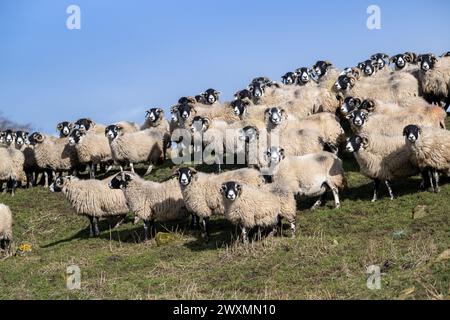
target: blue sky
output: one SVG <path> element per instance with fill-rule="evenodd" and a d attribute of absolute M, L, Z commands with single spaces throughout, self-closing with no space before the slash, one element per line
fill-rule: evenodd
<path fill-rule="evenodd" d="M 278 80 L 283 73 L 298 67 L 312 65 L 317 59 L 328 59 L 339 67 L 351 66 L 375 52 L 397 53 L 408 51 L 441 53 L 450 50 L 450 2 L 446 0 L 437 1 L 363 1 L 256 1 L 206 1 L 70 0 L 0 0 L 0 111 L 12 120 L 23 123 L 30 122 L 35 129 L 53 133 L 57 122 L 86 116 L 105 124 L 120 120 L 143 121 L 144 111 L 150 107 L 161 106 L 167 110 L 180 96 L 196 94 L 210 87 L 223 91 L 223 99 L 229 99 L 236 90 L 245 86 L 252 77 L 264 75 Z M 66 29 L 67 8 L 71 3 L 81 7 L 81 30 Z M 367 6 L 374 3 L 381 8 L 381 30 L 367 30 Z"/>

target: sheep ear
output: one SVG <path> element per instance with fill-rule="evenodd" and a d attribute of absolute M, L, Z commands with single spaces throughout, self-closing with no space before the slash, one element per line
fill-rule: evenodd
<path fill-rule="evenodd" d="M 366 137 L 362 137 L 361 140 L 361 142 L 363 146 L 367 146 L 368 142 L 368 139 Z"/>
<path fill-rule="evenodd" d="M 237 184 L 236 186 L 237 192 L 238 190 L 238 195 L 241 195 L 242 191 L 242 185 L 241 184 Z"/>
<path fill-rule="evenodd" d="M 342 103 L 344 99 L 344 97 L 342 93 L 340 92 L 336 95 L 336 99 L 340 102 Z"/>
<path fill-rule="evenodd" d="M 357 106 L 361 105 L 361 99 L 359 98 L 354 98 L 355 102 L 356 107 Z"/>
<path fill-rule="evenodd" d="M 419 55 L 417 58 L 418 63 L 419 62 L 422 62 L 423 58 L 423 55 Z"/>
<path fill-rule="evenodd" d="M 194 175 L 198 173 L 197 170 L 192 167 L 188 167 L 188 169 L 192 172 L 190 173 Z"/>
<path fill-rule="evenodd" d="M 434 54 L 431 55 L 431 59 L 433 62 L 437 62 L 438 60 Z"/>
<path fill-rule="evenodd" d="M 222 93 L 219 91 L 215 91 L 215 95 L 220 96 Z"/>
<path fill-rule="evenodd" d="M 220 193 L 223 194 L 225 194 L 227 187 L 226 189 L 226 185 L 222 184 L 224 185 L 221 185 L 220 189 Z"/>
<path fill-rule="evenodd" d="M 63 127 L 62 123 L 58 123 L 56 128 L 58 132 L 59 131 L 63 128 Z"/>
<path fill-rule="evenodd" d="M 132 180 L 132 176 L 129 174 L 127 173 L 124 175 L 125 181 L 131 181 Z"/>
<path fill-rule="evenodd" d="M 279 152 L 281 159 L 284 159 L 285 157 L 285 151 L 282 147 L 279 151 Z"/>
<path fill-rule="evenodd" d="M 356 82 L 356 78 L 355 77 L 351 77 L 351 75 L 348 79 L 351 86 L 353 87 L 354 86 Z"/>
<path fill-rule="evenodd" d="M 203 125 L 207 128 L 205 129 L 209 128 L 211 120 L 210 122 L 210 119 L 208 117 L 204 117 L 202 121 Z"/>

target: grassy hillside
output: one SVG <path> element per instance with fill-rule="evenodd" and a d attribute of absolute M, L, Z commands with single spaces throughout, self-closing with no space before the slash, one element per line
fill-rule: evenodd
<path fill-rule="evenodd" d="M 188 221 L 182 221 L 177 224 L 157 225 L 158 231 L 171 232 L 172 239 L 168 244 L 159 246 L 153 241 L 141 243 L 142 226 L 133 226 L 131 216 L 118 230 L 110 230 L 106 220 L 101 223 L 101 237 L 94 239 L 88 238 L 88 219 L 75 215 L 61 193 L 54 194 L 40 187 L 29 190 L 19 190 L 14 198 L 7 195 L 0 195 L 0 202 L 10 205 L 15 217 L 14 229 L 16 246 L 25 243 L 31 244 L 32 251 L 16 255 L 0 261 L 0 299 L 179 299 L 252 299 L 353 299 L 357 298 L 368 299 L 441 299 L 450 297 L 450 260 L 438 257 L 450 247 L 450 184 L 445 180 L 441 193 L 418 192 L 419 178 L 406 179 L 395 183 L 392 188 L 398 197 L 394 202 L 386 198 L 386 189 L 378 202 L 371 204 L 372 187 L 369 180 L 360 175 L 351 157 L 344 158 L 349 180 L 349 189 L 342 194 L 342 210 L 332 210 L 331 195 L 326 207 L 312 213 L 305 209 L 312 203 L 302 203 L 302 209 L 298 215 L 298 232 L 295 238 L 272 238 L 244 245 L 233 242 L 235 228 L 223 219 L 213 219 L 211 226 L 212 234 L 210 244 L 200 242 L 198 233 L 187 229 Z M 79 265 L 82 273 L 81 290 L 66 290 L 66 268 L 73 264 Z M 366 285 L 366 267 L 377 264 L 382 271 L 381 290 L 369 290 Z M 149 179 L 162 180 L 170 175 L 170 165 L 155 170 Z"/>

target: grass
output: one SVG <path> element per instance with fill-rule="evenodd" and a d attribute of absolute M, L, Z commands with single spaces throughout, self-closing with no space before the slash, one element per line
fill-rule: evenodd
<path fill-rule="evenodd" d="M 75 215 L 62 194 L 49 192 L 41 187 L 18 191 L 15 197 L 0 194 L 0 202 L 10 206 L 14 215 L 15 247 L 23 243 L 30 243 L 33 251 L 0 259 L 0 299 L 399 299 L 448 299 L 450 295 L 450 260 L 437 261 L 438 255 L 450 248 L 450 184 L 445 180 L 441 193 L 418 192 L 419 178 L 404 179 L 392 185 L 398 198 L 391 202 L 385 195 L 377 203 L 371 203 L 372 187 L 369 180 L 359 174 L 356 165 L 350 156 L 346 155 L 344 160 L 350 187 L 342 195 L 342 209 L 333 211 L 330 195 L 327 206 L 312 213 L 306 209 L 311 203 L 302 203 L 298 216 L 298 232 L 295 238 L 270 238 L 244 245 L 234 241 L 235 228 L 223 219 L 213 218 L 211 225 L 211 240 L 207 245 L 199 240 L 199 233 L 188 230 L 188 221 L 157 226 L 158 230 L 172 233 L 172 241 L 159 247 L 154 240 L 142 244 L 142 226 L 133 225 L 131 216 L 117 230 L 110 230 L 107 220 L 101 223 L 101 237 L 93 239 L 89 238 L 88 219 Z M 81 290 L 66 289 L 66 268 L 73 263 L 81 268 Z M 381 290 L 368 290 L 366 268 L 371 265 L 379 266 L 381 271 Z M 170 163 L 153 170 L 150 179 L 158 181 L 166 179 L 170 174 Z M 426 206 L 428 212 L 423 218 L 413 219 L 412 212 L 420 205 Z"/>

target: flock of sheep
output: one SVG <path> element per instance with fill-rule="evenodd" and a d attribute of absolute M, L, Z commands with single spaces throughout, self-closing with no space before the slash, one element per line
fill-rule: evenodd
<path fill-rule="evenodd" d="M 13 195 L 18 186 L 29 188 L 39 184 L 39 176 L 44 178 L 43 184 L 53 192 L 62 191 L 76 212 L 90 218 L 90 236 L 99 236 L 98 219 L 118 217 L 118 225 L 129 212 L 144 223 L 144 239 L 155 236 L 155 221 L 179 220 L 191 216 L 191 226 L 201 228 L 203 237 L 207 242 L 209 235 L 209 221 L 212 215 L 221 215 L 240 227 L 242 239 L 247 242 L 249 231 L 281 234 L 283 219 L 289 223 L 294 237 L 298 198 L 318 198 L 311 210 L 323 205 L 327 190 L 332 192 L 336 209 L 340 207 L 339 193 L 347 184 L 339 153 L 345 151 L 353 153 L 362 173 L 374 181 L 373 201 L 377 201 L 380 182 L 385 184 L 392 200 L 394 196 L 390 183 L 394 180 L 419 174 L 423 177 L 421 187 L 438 192 L 440 174 L 450 174 L 450 132 L 445 129 L 446 108 L 450 105 L 450 51 L 437 58 L 434 54 L 415 55 L 412 51 L 390 57 L 379 52 L 355 67 L 338 70 L 328 61 L 319 61 L 311 68 L 299 68 L 282 76 L 281 84 L 264 77 L 254 78 L 247 88 L 236 92 L 234 101 L 219 102 L 219 92 L 211 88 L 194 97 L 182 97 L 171 109 L 171 120 L 167 120 L 161 107 L 148 110 L 143 126 L 126 120 L 106 127 L 87 118 L 57 124 L 59 137 L 9 129 L 0 132 L 0 187 Z M 154 166 L 162 164 L 169 157 L 168 150 L 171 158 L 191 162 L 194 154 L 200 152 L 206 162 L 206 149 L 219 167 L 219 172 L 212 174 L 198 172 L 192 167 L 174 165 L 171 179 L 160 183 L 145 180 L 134 172 L 134 164 L 148 164 L 148 175 Z M 0 204 L 0 237 L 2 250 L 9 248 L 12 238 L 12 214 L 7 206 Z M 230 154 L 243 160 L 247 167 L 221 173 L 220 166 Z M 120 166 L 120 172 L 102 180 L 94 179 L 97 172 L 108 172 L 113 165 Z M 346 138 L 342 125 L 348 122 L 353 134 Z M 81 179 L 80 173 L 87 170 L 91 179 Z"/>

